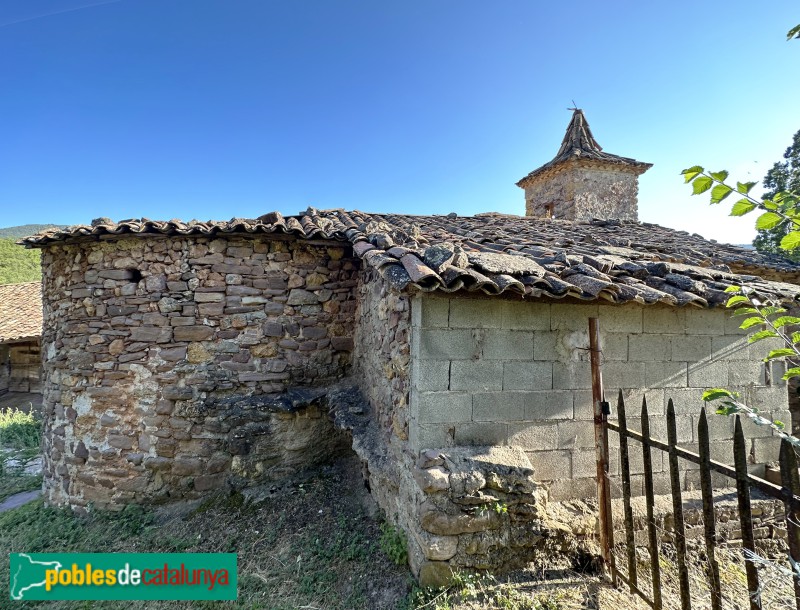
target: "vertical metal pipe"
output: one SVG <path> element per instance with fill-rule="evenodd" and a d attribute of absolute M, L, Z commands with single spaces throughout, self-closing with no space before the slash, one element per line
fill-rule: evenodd
<path fill-rule="evenodd" d="M 600 360 L 599 322 L 597 318 L 589 318 L 589 337 L 595 436 L 597 463 L 597 480 L 599 515 L 600 543 L 602 557 L 605 564 L 610 573 L 613 584 L 617 585 L 617 579 L 612 550 L 613 542 L 613 524 L 611 514 L 611 505 L 608 475 L 609 455 L 608 445 L 607 414 L 603 407 L 604 400 L 602 376 Z"/>

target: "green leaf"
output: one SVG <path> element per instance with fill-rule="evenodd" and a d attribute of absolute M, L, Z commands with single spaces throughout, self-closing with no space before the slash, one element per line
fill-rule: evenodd
<path fill-rule="evenodd" d="M 793 344 L 798 343 L 800 342 L 800 331 L 792 333 L 791 337 L 791 341 Z"/>
<path fill-rule="evenodd" d="M 780 246 L 782 249 L 791 251 L 797 249 L 800 245 L 800 231 L 792 231 L 788 233 L 781 239 Z"/>
<path fill-rule="evenodd" d="M 755 333 L 748 338 L 748 343 L 753 343 L 767 338 L 778 337 L 778 334 L 771 330 L 762 330 Z"/>
<path fill-rule="evenodd" d="M 727 389 L 721 388 L 714 388 L 705 391 L 702 396 L 702 401 L 710 401 L 724 397 L 733 398 L 733 393 Z"/>
<path fill-rule="evenodd" d="M 737 191 L 742 194 L 748 194 L 753 187 L 755 186 L 756 182 L 747 182 L 743 183 L 741 182 L 737 182 Z"/>
<path fill-rule="evenodd" d="M 784 220 L 781 216 L 775 213 L 771 212 L 767 212 L 758 217 L 756 224 L 756 229 L 762 230 L 771 229 L 780 224 Z"/>
<path fill-rule="evenodd" d="M 787 370 L 782 377 L 783 380 L 787 380 L 793 377 L 795 377 L 800 376 L 800 367 L 792 367 Z"/>
<path fill-rule="evenodd" d="M 724 292 L 729 293 L 739 292 L 741 289 L 741 287 L 736 285 L 732 285 L 727 287 L 724 291 Z"/>
<path fill-rule="evenodd" d="M 705 170 L 700 166 L 694 166 L 688 169 L 684 169 L 681 173 L 685 178 L 685 183 L 691 182 L 695 178 Z"/>
<path fill-rule="evenodd" d="M 712 190 L 711 197 L 711 203 L 714 204 L 719 203 L 727 197 L 733 190 L 728 186 L 723 184 L 720 184 L 715 186 Z"/>
<path fill-rule="evenodd" d="M 740 326 L 740 328 L 745 330 L 758 325 L 765 324 L 766 322 L 762 317 L 758 316 L 754 316 L 744 320 Z"/>
<path fill-rule="evenodd" d="M 800 24 L 798 24 L 798 25 L 790 29 L 787 34 L 787 41 L 791 40 L 794 38 L 800 38 Z"/>
<path fill-rule="evenodd" d="M 731 210 L 730 216 L 742 216 L 756 209 L 757 205 L 753 203 L 748 200 L 743 198 L 736 202 L 733 206 Z"/>
<path fill-rule="evenodd" d="M 773 420 L 772 424 L 779 429 L 782 430 L 785 428 L 785 423 L 779 420 Z"/>
<path fill-rule="evenodd" d="M 762 206 L 767 209 L 770 210 L 777 210 L 779 206 L 770 200 L 766 200 L 766 199 L 762 201 Z"/>
<path fill-rule="evenodd" d="M 776 328 L 780 328 L 788 324 L 800 324 L 800 318 L 792 316 L 782 316 L 772 321 L 773 326 Z"/>
<path fill-rule="evenodd" d="M 718 407 L 715 414 L 728 416 L 739 412 L 740 410 L 736 404 L 728 402 L 721 403 L 723 406 Z"/>
<path fill-rule="evenodd" d="M 735 316 L 739 316 L 753 314 L 758 314 L 759 312 L 758 310 L 752 307 L 740 307 L 734 311 L 731 315 L 735 317 Z"/>
<path fill-rule="evenodd" d="M 785 313 L 786 309 L 780 307 L 774 306 L 767 306 L 761 308 L 759 313 L 765 317 L 780 313 Z"/>
<path fill-rule="evenodd" d="M 711 188 L 713 184 L 713 180 L 709 177 L 705 176 L 699 176 L 692 183 L 694 195 L 700 194 L 706 191 Z"/>
<path fill-rule="evenodd" d="M 727 179 L 728 175 L 729 175 L 727 171 L 723 170 L 722 171 L 716 172 L 709 172 L 710 176 L 715 180 L 719 182 L 723 182 Z"/>
<path fill-rule="evenodd" d="M 765 362 L 778 358 L 790 356 L 797 356 L 797 353 L 793 349 L 787 348 L 779 348 L 781 349 L 771 350 L 768 354 L 764 359 Z"/>
<path fill-rule="evenodd" d="M 730 297 L 726 303 L 726 307 L 729 308 L 734 306 L 740 303 L 750 303 L 748 297 L 741 295 L 737 295 Z"/>

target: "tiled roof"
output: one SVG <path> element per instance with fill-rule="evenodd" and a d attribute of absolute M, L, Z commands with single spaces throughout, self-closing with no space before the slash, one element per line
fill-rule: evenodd
<path fill-rule="evenodd" d="M 582 110 L 575 109 L 559 150 L 552 160 L 531 172 L 516 184 L 522 188 L 532 178 L 543 173 L 548 170 L 568 161 L 584 160 L 628 166 L 639 175 L 650 168 L 652 164 L 641 162 L 631 158 L 623 157 L 604 152 L 602 148 L 593 137 L 591 130 Z"/>
<path fill-rule="evenodd" d="M 0 343 L 14 342 L 41 336 L 42 332 L 42 305 L 41 282 L 31 282 L 18 284 L 0 285 Z"/>
<path fill-rule="evenodd" d="M 311 207 L 305 214 L 289 217 L 274 212 L 254 220 L 240 219 L 218 222 L 129 220 L 116 223 L 96 220 L 92 225 L 49 230 L 20 241 L 30 247 L 41 247 L 54 242 L 78 239 L 112 239 L 117 235 L 195 235 L 281 233 L 309 239 L 330 239 L 350 242 L 356 254 L 401 290 L 411 286 L 424 291 L 479 291 L 489 294 L 512 293 L 534 297 L 604 299 L 613 302 L 664 303 L 674 305 L 712 306 L 725 301 L 724 289 L 731 284 L 749 283 L 767 293 L 791 300 L 800 290 L 800 266 L 780 257 L 764 255 L 740 247 L 708 241 L 697 235 L 636 221 L 601 221 L 583 222 L 488 214 L 473 217 L 376 214 L 338 210 L 317 211 Z"/>

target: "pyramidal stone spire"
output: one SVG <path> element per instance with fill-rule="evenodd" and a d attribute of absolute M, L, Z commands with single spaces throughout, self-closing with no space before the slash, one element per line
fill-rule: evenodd
<path fill-rule="evenodd" d="M 594 219 L 638 220 L 638 177 L 653 165 L 630 158 L 606 153 L 595 139 L 582 109 L 573 108 L 573 114 L 557 154 L 551 161 L 534 170 L 516 184 L 525 191 L 526 215 L 535 217 L 587 221 Z"/>

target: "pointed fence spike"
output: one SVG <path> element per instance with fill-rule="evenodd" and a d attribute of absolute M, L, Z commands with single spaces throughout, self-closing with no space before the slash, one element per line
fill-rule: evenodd
<path fill-rule="evenodd" d="M 656 610 L 663 609 L 662 601 L 661 580 L 659 557 L 658 537 L 654 513 L 654 492 L 652 462 L 650 442 L 650 425 L 646 397 L 643 397 L 641 415 L 642 439 L 642 451 L 647 518 L 648 548 L 650 555 L 651 578 L 652 584 L 652 607 Z"/>
<path fill-rule="evenodd" d="M 710 446 L 709 431 L 705 408 L 703 406 L 698 424 L 698 448 L 700 459 L 700 479 L 704 527 L 704 533 L 708 566 L 709 585 L 711 596 L 712 610 L 721 610 L 722 604 L 721 586 L 719 572 L 719 568 L 715 553 L 716 541 L 716 520 L 714 509 L 712 479 L 711 481 Z"/>
<path fill-rule="evenodd" d="M 680 474 L 677 454 L 675 450 L 678 443 L 674 405 L 672 399 L 669 399 L 667 409 L 667 432 L 669 449 L 668 456 L 673 508 L 675 545 L 677 554 L 678 574 L 682 610 L 691 610 L 691 603 L 688 569 L 686 558 L 686 545 Z"/>
<path fill-rule="evenodd" d="M 635 548 L 635 539 L 632 507 L 631 502 L 631 482 L 626 413 L 623 396 L 620 389 L 618 400 L 618 419 L 620 430 L 619 438 L 620 448 L 620 460 L 621 470 L 626 548 L 628 567 L 628 582 L 631 593 L 635 593 L 637 589 L 637 566 Z"/>
<path fill-rule="evenodd" d="M 798 472 L 797 456 L 793 447 L 786 439 L 782 439 L 779 459 L 782 485 L 786 496 L 784 502 L 788 539 L 790 565 L 795 564 L 800 560 L 800 510 L 793 500 L 795 496 L 800 496 L 800 476 Z M 796 574 L 793 579 L 796 602 L 796 607 L 800 610 L 800 579 Z"/>
<path fill-rule="evenodd" d="M 736 414 L 734 437 L 734 461 L 736 476 L 737 494 L 743 551 L 755 554 L 755 546 L 753 532 L 749 480 L 747 466 L 747 454 L 740 416 Z M 744 552 L 745 568 L 747 578 L 749 597 L 749 603 L 751 610 L 761 610 L 761 603 L 759 581 L 757 567 L 753 561 L 748 559 L 748 554 Z"/>

